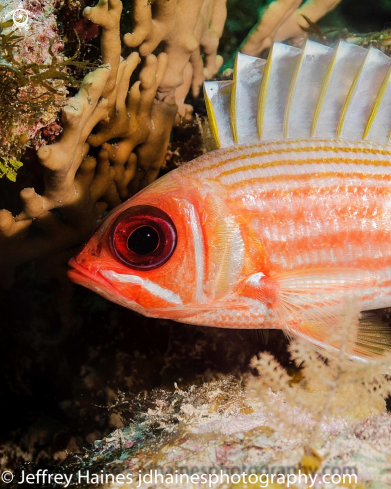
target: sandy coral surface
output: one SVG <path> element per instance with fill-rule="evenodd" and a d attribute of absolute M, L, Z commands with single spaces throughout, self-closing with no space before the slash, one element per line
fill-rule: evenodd
<path fill-rule="evenodd" d="M 133 479 L 129 487 L 154 488 L 188 488 L 205 487 L 205 483 L 189 477 L 194 474 L 205 475 L 210 486 L 216 488 L 251 487 L 274 487 L 270 474 L 305 474 L 294 484 L 282 484 L 277 487 L 315 488 L 325 487 L 321 477 L 326 474 L 354 474 L 358 477 L 352 485 L 336 483 L 329 487 L 348 487 L 381 489 L 390 486 L 390 442 L 391 416 L 385 412 L 385 405 L 367 406 L 360 414 L 340 416 L 328 416 L 324 418 L 316 445 L 310 453 L 306 444 L 306 429 L 316 423 L 310 411 L 297 408 L 291 410 L 282 394 L 268 392 L 274 406 L 272 412 L 269 404 L 253 398 L 235 379 L 228 377 L 184 390 L 177 389 L 172 393 L 158 392 L 153 401 L 154 406 L 145 413 L 141 422 L 134 422 L 124 428 L 118 429 L 98 442 L 81 458 L 73 460 L 64 470 L 73 474 L 74 481 L 82 481 L 85 487 L 93 487 L 94 477 L 104 477 L 102 487 L 115 488 L 123 486 L 123 481 Z M 258 474 L 258 484 L 246 485 L 242 475 L 242 487 L 233 474 Z M 317 394 L 309 394 L 313 403 L 318 403 Z M 103 473 L 99 470 L 103 461 Z"/>

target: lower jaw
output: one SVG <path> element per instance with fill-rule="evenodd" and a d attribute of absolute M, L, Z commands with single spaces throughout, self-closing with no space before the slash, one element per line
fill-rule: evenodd
<path fill-rule="evenodd" d="M 98 272 L 95 274 L 80 265 L 73 257 L 69 262 L 71 269 L 67 272 L 70 279 L 77 284 L 85 287 L 108 299 L 113 302 L 118 303 L 128 308 L 137 309 L 137 305 L 122 295 L 120 291 L 116 288 Z"/>

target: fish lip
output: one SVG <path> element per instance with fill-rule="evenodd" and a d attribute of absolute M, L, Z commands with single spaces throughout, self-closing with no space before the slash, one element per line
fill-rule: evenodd
<path fill-rule="evenodd" d="M 112 293 L 121 295 L 119 291 L 100 273 L 100 271 L 96 274 L 92 273 L 86 268 L 78 263 L 76 258 L 71 258 L 67 264 L 72 268 L 66 272 L 70 279 L 77 284 L 90 288 L 89 284 L 90 285 L 98 286 L 99 288 L 103 287 L 103 291 L 107 290 Z"/>
<path fill-rule="evenodd" d="M 141 314 L 146 315 L 146 313 L 143 308 L 123 294 L 102 275 L 100 270 L 95 274 L 90 271 L 79 263 L 77 261 L 77 257 L 71 259 L 67 264 L 72 268 L 67 272 L 69 278 L 74 282 L 91 290 L 106 299 L 123 307 L 125 307 Z"/>

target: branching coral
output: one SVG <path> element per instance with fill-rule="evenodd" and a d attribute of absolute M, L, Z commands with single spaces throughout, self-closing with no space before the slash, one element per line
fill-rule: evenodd
<path fill-rule="evenodd" d="M 217 57 L 217 47 L 226 17 L 225 0 L 198 0 L 190 4 L 182 0 L 168 2 L 159 0 L 152 5 L 144 0 L 134 2 L 133 14 L 135 26 L 134 33 L 125 35 L 125 43 L 131 47 L 140 46 L 139 50 L 144 59 L 138 80 L 129 89 L 131 77 L 140 62 L 140 55 L 133 51 L 126 59 L 121 59 L 120 23 L 122 4 L 119 0 L 100 0 L 96 7 L 87 7 L 83 13 L 86 18 L 101 28 L 102 59 L 104 66 L 84 78 L 80 92 L 73 99 L 68 99 L 62 113 L 63 132 L 59 141 L 39 149 L 38 158 L 44 170 L 44 192 L 40 194 L 30 187 L 21 192 L 23 211 L 14 218 L 7 210 L 0 211 L 0 241 L 2 248 L 0 267 L 9 269 L 25 261 L 67 248 L 84 240 L 93 229 L 103 213 L 156 179 L 164 161 L 171 131 L 178 109 L 175 99 L 175 90 L 180 87 L 177 98 L 181 103 L 181 113 L 184 117 L 193 110 L 183 102 L 191 84 L 194 94 L 198 92 L 205 75 L 210 76 L 215 74 L 223 61 Z M 60 59 L 51 51 L 51 64 L 36 68 L 31 63 L 24 67 L 14 56 L 13 46 L 17 41 L 11 33 L 7 39 L 4 62 L 10 64 L 12 59 L 14 77 L 22 87 L 27 76 L 30 84 L 39 82 L 49 94 L 59 89 L 53 80 L 68 84 L 72 82 L 70 76 L 62 67 L 71 64 L 78 66 L 77 61 Z M 151 53 L 158 48 L 161 52 L 157 57 Z M 201 49 L 204 54 L 205 68 L 201 57 Z M 187 74 L 184 84 L 183 75 L 185 70 Z"/>
<path fill-rule="evenodd" d="M 226 16 L 226 0 L 196 0 L 189 2 L 182 0 L 157 0 L 153 2 L 146 0 L 136 0 L 133 4 L 134 31 L 124 36 L 124 43 L 130 47 L 139 47 L 139 51 L 142 56 L 152 53 L 159 45 L 168 56 L 168 64 L 166 72 L 158 91 L 158 98 L 162 100 L 173 97 L 175 90 L 185 82 L 182 92 L 187 93 L 189 87 L 192 86 L 193 95 L 198 96 L 200 88 L 205 77 L 209 78 L 215 75 L 222 64 L 222 58 L 217 55 L 218 43 L 224 27 Z M 191 109 L 181 102 L 179 108 L 179 113 L 183 116 Z M 182 102 L 179 94 L 176 101 Z M 205 56 L 202 61 L 201 52 Z M 184 79 L 185 69 L 187 72 Z"/>
<path fill-rule="evenodd" d="M 251 31 L 238 51 L 253 56 L 260 56 L 264 50 L 271 47 L 273 41 L 282 41 L 289 39 L 297 43 L 302 41 L 306 36 L 306 32 L 301 27 L 308 28 L 308 22 L 304 19 L 307 18 L 312 22 L 316 22 L 335 7 L 342 0 L 308 0 L 300 7 L 302 0 L 275 0 L 262 12 L 258 24 Z"/>
<path fill-rule="evenodd" d="M 134 84 L 128 94 L 130 78 L 139 61 L 138 53 L 133 53 L 125 60 L 120 60 L 119 23 L 122 5 L 119 0 L 101 0 L 97 6 L 86 10 L 86 16 L 102 27 L 102 49 L 103 61 L 107 63 L 85 77 L 79 93 L 68 101 L 62 112 L 63 131 L 59 141 L 51 145 L 40 147 L 38 157 L 44 169 L 45 190 L 41 196 L 32 187 L 21 191 L 23 210 L 15 219 L 8 210 L 0 210 L 0 241 L 2 245 L 1 268 L 10 268 L 20 263 L 80 243 L 91 232 L 104 211 L 116 205 L 129 196 L 128 184 L 135 175 L 137 158 L 138 164 L 142 169 L 143 161 L 154 149 L 143 147 L 160 133 L 157 129 L 151 137 L 154 98 L 158 85 L 164 74 L 167 56 L 163 53 L 159 57 L 149 56 L 140 72 L 140 80 Z M 115 137 L 119 139 L 116 145 L 104 144 L 94 157 L 88 154 L 90 143 L 96 146 Z M 98 132 L 88 140 L 93 129 L 100 121 Z M 147 163 L 146 178 L 150 178 L 150 162 Z M 138 153 L 132 153 L 136 146 Z"/>

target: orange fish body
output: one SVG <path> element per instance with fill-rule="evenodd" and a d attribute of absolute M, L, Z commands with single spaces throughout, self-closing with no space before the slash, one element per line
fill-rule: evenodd
<path fill-rule="evenodd" d="M 111 212 L 76 258 L 71 260 L 72 269 L 69 273 L 72 280 L 117 303 L 148 316 L 166 318 L 193 324 L 237 328 L 282 328 L 290 334 L 304 336 L 318 346 L 324 346 L 330 339 L 330 331 L 343 315 L 346 297 L 353 296 L 362 311 L 391 305 L 391 147 L 377 136 L 378 143 L 334 137 L 311 137 L 315 118 L 320 114 L 319 103 L 315 104 L 306 128 L 291 127 L 292 132 L 311 132 L 304 138 L 283 137 L 278 140 L 253 143 L 254 135 L 241 133 L 239 123 L 229 134 L 224 127 L 224 107 L 213 115 L 213 98 L 209 96 L 209 111 L 216 140 L 222 147 L 197 159 L 166 175 Z M 366 358 L 388 347 L 373 325 L 372 339 L 363 336 L 355 351 L 355 355 Z M 272 118 L 282 126 L 275 131 L 289 132 L 286 106 L 292 103 L 292 85 L 287 89 L 283 118 L 277 114 Z M 337 137 L 343 130 L 340 121 L 352 117 L 342 99 L 334 128 Z M 368 104 L 366 117 L 372 118 L 361 131 L 372 131 L 377 119 L 368 107 L 374 104 L 375 96 Z M 264 117 L 267 112 L 267 98 L 262 96 L 262 80 L 260 98 Z M 314 100 L 327 97 L 323 81 Z M 267 82 L 269 86 L 274 69 L 266 64 Z M 300 69 L 292 65 L 290 76 L 300 78 Z M 256 114 L 266 132 L 274 131 Z M 228 91 L 224 81 L 216 90 Z M 355 97 L 348 85 L 346 98 Z M 233 142 L 221 144 L 232 136 Z M 240 145 L 241 137 L 247 144 Z"/>

